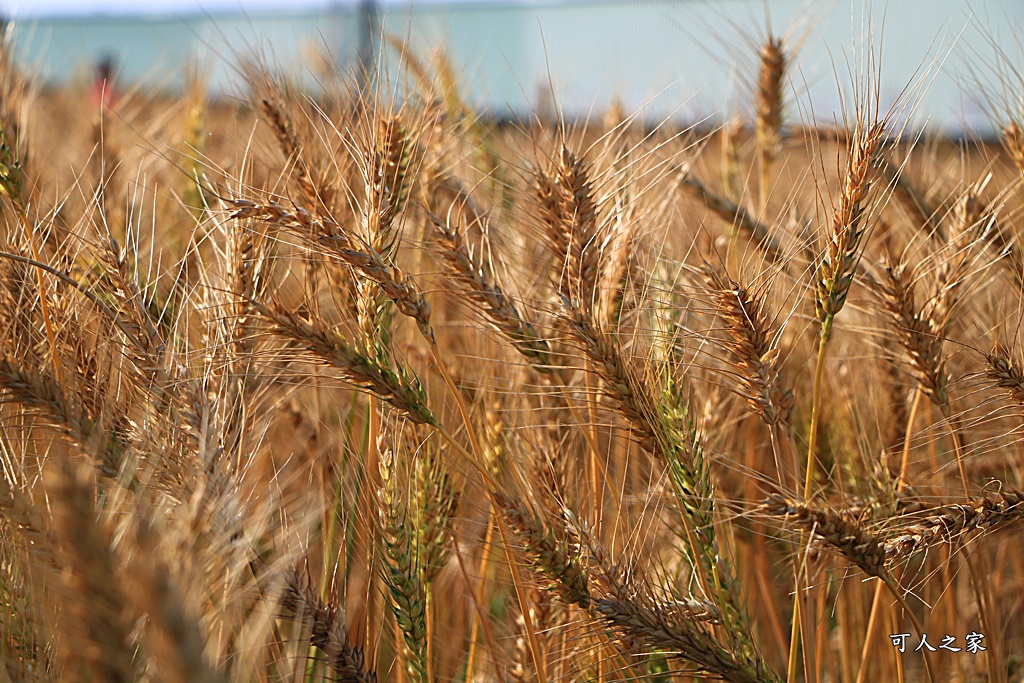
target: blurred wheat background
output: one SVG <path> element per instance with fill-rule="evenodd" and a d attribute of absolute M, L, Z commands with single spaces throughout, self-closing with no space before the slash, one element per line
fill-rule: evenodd
<path fill-rule="evenodd" d="M 927 86 L 927 68 L 895 95 L 882 92 L 887 64 L 866 32 L 826 126 L 795 102 L 800 36 L 762 25 L 748 31 L 750 72 L 737 85 L 738 115 L 691 125 L 610 104 L 585 116 L 569 115 L 558 103 L 503 120 L 474 103 L 473 84 L 447 55 L 382 30 L 378 59 L 341 68 L 323 53 L 309 67 L 316 84 L 247 54 L 232 72 L 239 98 L 215 96 L 202 69 L 185 70 L 178 93 L 111 79 L 98 93 L 73 84 L 45 85 L 17 62 L 9 39 L 0 66 L 0 681 L 345 681 L 349 683 L 690 681 L 1018 681 L 1024 679 L 1020 529 L 1024 506 L 1021 199 L 1024 170 L 1023 85 L 1011 59 L 979 63 L 974 93 L 990 118 L 988 138 L 927 133 L 907 123 Z"/>

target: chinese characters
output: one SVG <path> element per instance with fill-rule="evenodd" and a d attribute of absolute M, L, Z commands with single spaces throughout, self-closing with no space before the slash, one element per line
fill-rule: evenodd
<path fill-rule="evenodd" d="M 956 637 L 948 634 L 944 635 L 940 643 L 937 647 L 929 643 L 927 633 L 922 633 L 919 643 L 912 651 L 917 652 L 925 651 L 934 652 L 941 649 L 953 652 L 965 651 L 970 654 L 974 655 L 987 649 L 981 642 L 985 638 L 984 634 L 972 631 L 966 635 L 964 639 L 965 643 L 964 647 L 955 647 Z M 901 654 L 906 652 L 908 640 L 912 635 L 909 633 L 889 634 L 893 645 Z"/>

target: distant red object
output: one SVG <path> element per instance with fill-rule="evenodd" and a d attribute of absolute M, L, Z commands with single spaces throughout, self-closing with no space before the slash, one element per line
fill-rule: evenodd
<path fill-rule="evenodd" d="M 114 106 L 117 100 L 116 91 L 113 84 L 113 59 L 106 57 L 97 63 L 94 79 L 89 90 L 90 102 L 97 108 L 108 108 Z"/>

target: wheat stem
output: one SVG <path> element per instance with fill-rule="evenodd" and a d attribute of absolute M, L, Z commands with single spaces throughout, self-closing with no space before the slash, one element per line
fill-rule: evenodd
<path fill-rule="evenodd" d="M 900 471 L 897 480 L 896 492 L 898 493 L 905 489 L 908 481 L 908 476 L 907 472 L 913 429 L 919 407 L 924 394 L 920 383 L 916 383 L 911 408 L 903 438 Z M 876 583 L 862 650 L 856 683 L 863 683 L 867 672 L 868 656 L 881 611 L 881 599 L 883 586 L 880 582 Z"/>
<path fill-rule="evenodd" d="M 487 631 L 487 620 L 483 612 L 483 606 L 486 595 L 487 578 L 493 541 L 493 536 L 496 523 L 494 506 L 489 504 L 488 509 L 487 525 L 482 548 L 482 554 L 478 571 L 479 579 L 474 602 L 474 610 L 472 623 L 470 631 L 469 650 L 467 657 L 466 672 L 465 680 L 469 683 L 475 680 L 474 676 L 477 650 L 477 640 L 483 625 L 485 638 L 490 642 L 490 637 Z M 463 573 L 466 574 L 461 555 L 456 543 L 455 548 Z M 495 656 L 493 662 L 497 665 L 497 660 Z"/>
<path fill-rule="evenodd" d="M 816 460 L 816 442 L 821 409 L 821 386 L 826 352 L 835 314 L 826 314 L 822 320 L 817 357 L 815 367 L 812 394 L 812 410 L 808 441 L 808 450 L 803 491 L 803 497 L 806 502 L 812 499 L 815 464 Z M 787 680 L 793 681 L 796 673 L 797 650 L 800 645 L 803 618 L 800 607 L 802 593 L 800 576 L 802 572 L 797 568 L 793 602 L 793 620 L 791 634 Z M 798 547 L 803 548 L 807 540 L 802 531 Z"/>
<path fill-rule="evenodd" d="M 808 451 L 805 469 L 805 478 L 803 490 L 803 498 L 807 501 L 811 500 L 813 493 L 813 485 L 816 466 L 816 446 L 821 415 L 822 380 L 827 348 L 830 337 L 834 316 L 828 315 L 822 323 L 814 374 L 812 393 L 812 409 L 808 440 Z"/>

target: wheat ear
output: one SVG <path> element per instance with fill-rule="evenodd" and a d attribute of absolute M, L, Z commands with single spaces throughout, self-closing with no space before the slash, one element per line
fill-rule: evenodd
<path fill-rule="evenodd" d="M 415 321 L 421 333 L 432 346 L 436 341 L 430 322 L 431 309 L 421 291 L 414 281 L 389 258 L 377 251 L 364 240 L 328 218 L 317 218 L 306 209 L 299 207 L 294 211 L 289 211 L 279 204 L 272 202 L 258 204 L 245 200 L 236 199 L 228 202 L 235 209 L 231 215 L 233 219 L 252 218 L 263 221 L 269 225 L 294 230 L 300 237 L 313 241 L 375 283 L 395 304 L 402 313 Z"/>
<path fill-rule="evenodd" d="M 348 643 L 348 630 L 335 605 L 322 601 L 305 578 L 296 570 L 287 574 L 280 600 L 281 607 L 291 613 L 291 618 L 302 623 L 308 622 L 311 634 L 310 643 L 326 655 L 328 665 L 342 683 L 376 683 L 377 677 L 374 671 L 365 669 L 363 650 Z"/>
<path fill-rule="evenodd" d="M 556 258 L 559 292 L 583 306 L 589 306 L 595 303 L 596 290 L 600 277 L 600 256 L 597 243 L 598 217 L 589 165 L 562 143 L 558 157 L 551 165 L 551 171 L 537 170 L 534 179 L 534 189 L 548 246 Z"/>
<path fill-rule="evenodd" d="M 783 388 L 777 335 L 769 326 L 766 311 L 766 305 L 759 295 L 744 287 L 710 264 L 705 262 L 704 269 L 705 276 L 712 290 L 716 306 L 727 326 L 731 340 L 728 344 L 731 362 L 736 368 L 742 388 L 740 392 L 752 410 L 769 426 L 786 421 L 793 402 L 793 393 Z"/>
<path fill-rule="evenodd" d="M 448 272 L 470 299 L 479 306 L 486 317 L 539 372 L 551 373 L 551 345 L 539 335 L 531 323 L 525 319 L 514 302 L 494 280 L 488 269 L 466 242 L 464 231 L 450 220 L 446 222 L 431 214 L 431 220 L 435 228 L 434 237 L 442 249 L 440 254 Z"/>
<path fill-rule="evenodd" d="M 275 303 L 263 304 L 253 302 L 254 309 L 268 322 L 275 333 L 299 343 L 323 362 L 338 370 L 345 381 L 382 399 L 414 422 L 438 427 L 440 423 L 427 404 L 426 395 L 415 376 L 403 371 L 396 371 L 382 365 L 350 344 L 335 330 L 314 319 L 306 318 Z"/>
<path fill-rule="evenodd" d="M 380 521 L 387 560 L 385 578 L 391 599 L 391 606 L 404 641 L 405 661 L 409 676 L 421 683 L 430 683 L 427 653 L 428 649 L 427 607 L 420 563 L 419 549 L 412 528 L 415 522 L 401 493 L 397 479 L 397 465 L 391 448 L 379 447 L 379 468 L 382 484 L 378 489 Z"/>
<path fill-rule="evenodd" d="M 759 187 L 762 211 L 767 204 L 771 168 L 781 148 L 784 106 L 784 94 L 783 89 L 788 60 L 781 37 L 769 35 L 760 50 L 760 64 L 755 101 L 755 130 L 759 156 L 760 170 L 760 183 Z"/>
<path fill-rule="evenodd" d="M 897 536 L 885 542 L 884 546 L 887 562 L 905 559 L 940 542 L 956 543 L 974 530 L 993 531 L 1007 526 L 1024 518 L 1024 492 L 1014 489 L 1007 489 L 996 494 L 961 504 L 943 506 L 937 511 L 929 511 L 922 520 L 911 525 L 900 528 Z"/>

